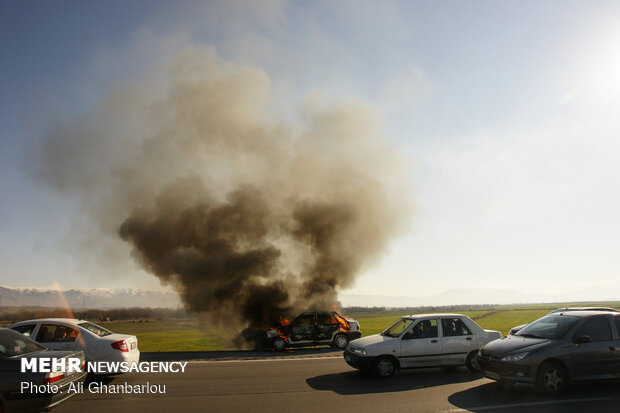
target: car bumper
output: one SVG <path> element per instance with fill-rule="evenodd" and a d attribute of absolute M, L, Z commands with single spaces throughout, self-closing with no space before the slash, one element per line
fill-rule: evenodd
<path fill-rule="evenodd" d="M 86 377 L 86 372 L 83 372 L 78 375 L 72 377 L 72 379 L 61 384 L 57 384 L 59 391 L 55 393 L 46 392 L 42 393 L 38 393 L 15 391 L 3 393 L 2 396 L 4 407 L 4 412 L 8 413 L 17 412 L 21 413 L 32 412 L 38 412 L 49 409 L 63 402 L 69 398 L 79 393 L 78 383 L 82 383 Z M 70 387 L 73 383 L 73 388 Z"/>
<path fill-rule="evenodd" d="M 374 362 L 375 357 L 362 356 L 352 353 L 348 351 L 344 351 L 344 357 L 345 361 L 352 367 L 360 370 L 367 371 L 371 369 Z"/>
<path fill-rule="evenodd" d="M 353 332 L 347 332 L 347 336 L 349 341 L 350 341 L 361 338 L 362 334 L 360 331 L 357 331 Z"/>
<path fill-rule="evenodd" d="M 95 356 L 95 361 L 118 362 L 124 362 L 131 363 L 135 362 L 138 363 L 140 359 L 140 351 L 137 349 L 126 352 L 122 352 L 117 350 L 111 351 L 113 352 L 108 353 L 107 357 L 103 357 L 98 360 Z"/>
<path fill-rule="evenodd" d="M 111 351 L 105 356 L 97 357 L 93 357 L 93 359 L 87 361 L 87 367 L 89 372 L 91 372 L 96 375 L 100 375 L 121 374 L 119 373 L 110 373 L 105 369 L 102 371 L 98 371 L 98 369 L 92 370 L 88 365 L 91 363 L 106 362 L 118 363 L 116 362 L 127 363 L 130 368 L 132 363 L 139 363 L 140 359 L 140 352 L 137 348 L 128 352 L 123 352 L 116 350 Z"/>
<path fill-rule="evenodd" d="M 531 365 L 506 362 L 498 360 L 492 360 L 487 357 L 479 356 L 478 360 L 484 375 L 488 378 L 499 381 L 508 381 L 518 383 L 534 384 L 535 379 L 535 370 Z"/>

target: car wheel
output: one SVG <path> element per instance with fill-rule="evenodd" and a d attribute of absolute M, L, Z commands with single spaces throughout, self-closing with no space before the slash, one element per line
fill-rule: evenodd
<path fill-rule="evenodd" d="M 395 361 L 390 357 L 380 357 L 375 363 L 375 372 L 377 376 L 385 378 L 393 376 L 397 370 Z"/>
<path fill-rule="evenodd" d="M 568 387 L 569 377 L 565 367 L 556 362 L 545 362 L 539 367 L 536 379 L 536 386 L 539 390 L 548 394 L 560 394 Z"/>
<path fill-rule="evenodd" d="M 273 342 L 273 348 L 277 351 L 282 351 L 286 349 L 287 344 L 286 340 L 280 337 L 277 337 Z"/>
<path fill-rule="evenodd" d="M 480 372 L 481 368 L 478 360 L 477 351 L 473 351 L 468 354 L 465 365 L 472 372 Z"/>
<path fill-rule="evenodd" d="M 348 342 L 348 338 L 344 335 L 343 334 L 339 334 L 334 337 L 333 342 L 333 347 L 341 349 L 343 349 L 347 346 Z"/>

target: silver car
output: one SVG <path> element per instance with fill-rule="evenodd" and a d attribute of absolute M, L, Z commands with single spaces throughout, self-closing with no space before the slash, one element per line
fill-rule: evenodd
<path fill-rule="evenodd" d="M 136 336 L 130 335 L 113 333 L 105 328 L 85 320 L 64 318 L 48 318 L 23 321 L 13 324 L 8 327 L 29 337 L 49 348 L 57 350 L 83 350 L 87 361 L 139 362 L 140 353 Z"/>
<path fill-rule="evenodd" d="M 358 339 L 349 343 L 344 354 L 345 361 L 351 366 L 362 371 L 373 371 L 381 377 L 392 376 L 401 369 L 422 367 L 466 365 L 472 371 L 480 370 L 476 356 L 480 348 L 491 341 L 501 338 L 500 331 L 483 329 L 470 318 L 461 314 L 421 314 L 401 317 L 381 333 Z"/>

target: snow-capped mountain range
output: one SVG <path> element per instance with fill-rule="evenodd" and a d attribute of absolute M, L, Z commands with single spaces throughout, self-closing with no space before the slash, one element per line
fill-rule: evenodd
<path fill-rule="evenodd" d="M 163 292 L 134 289 L 76 289 L 62 290 L 26 288 L 14 288 L 0 287 L 0 306 L 22 306 L 67 307 L 75 309 L 95 309 L 136 307 L 169 308 L 177 308 L 181 306 L 181 302 L 177 294 L 172 292 Z"/>

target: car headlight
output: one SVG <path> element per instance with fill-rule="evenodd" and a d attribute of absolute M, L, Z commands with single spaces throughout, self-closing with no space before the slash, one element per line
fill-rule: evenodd
<path fill-rule="evenodd" d="M 353 353 L 361 356 L 365 356 L 367 355 L 367 351 L 365 349 L 361 348 L 354 347 L 350 346 L 349 349 L 349 351 Z"/>
<path fill-rule="evenodd" d="M 520 353 L 517 353 L 505 356 L 500 360 L 505 361 L 514 362 L 519 361 L 525 358 L 529 353 L 530 352 L 524 352 Z"/>
<path fill-rule="evenodd" d="M 277 331 L 275 330 L 271 330 L 267 332 L 267 336 L 268 338 L 272 338 L 277 336 L 279 335 Z"/>

